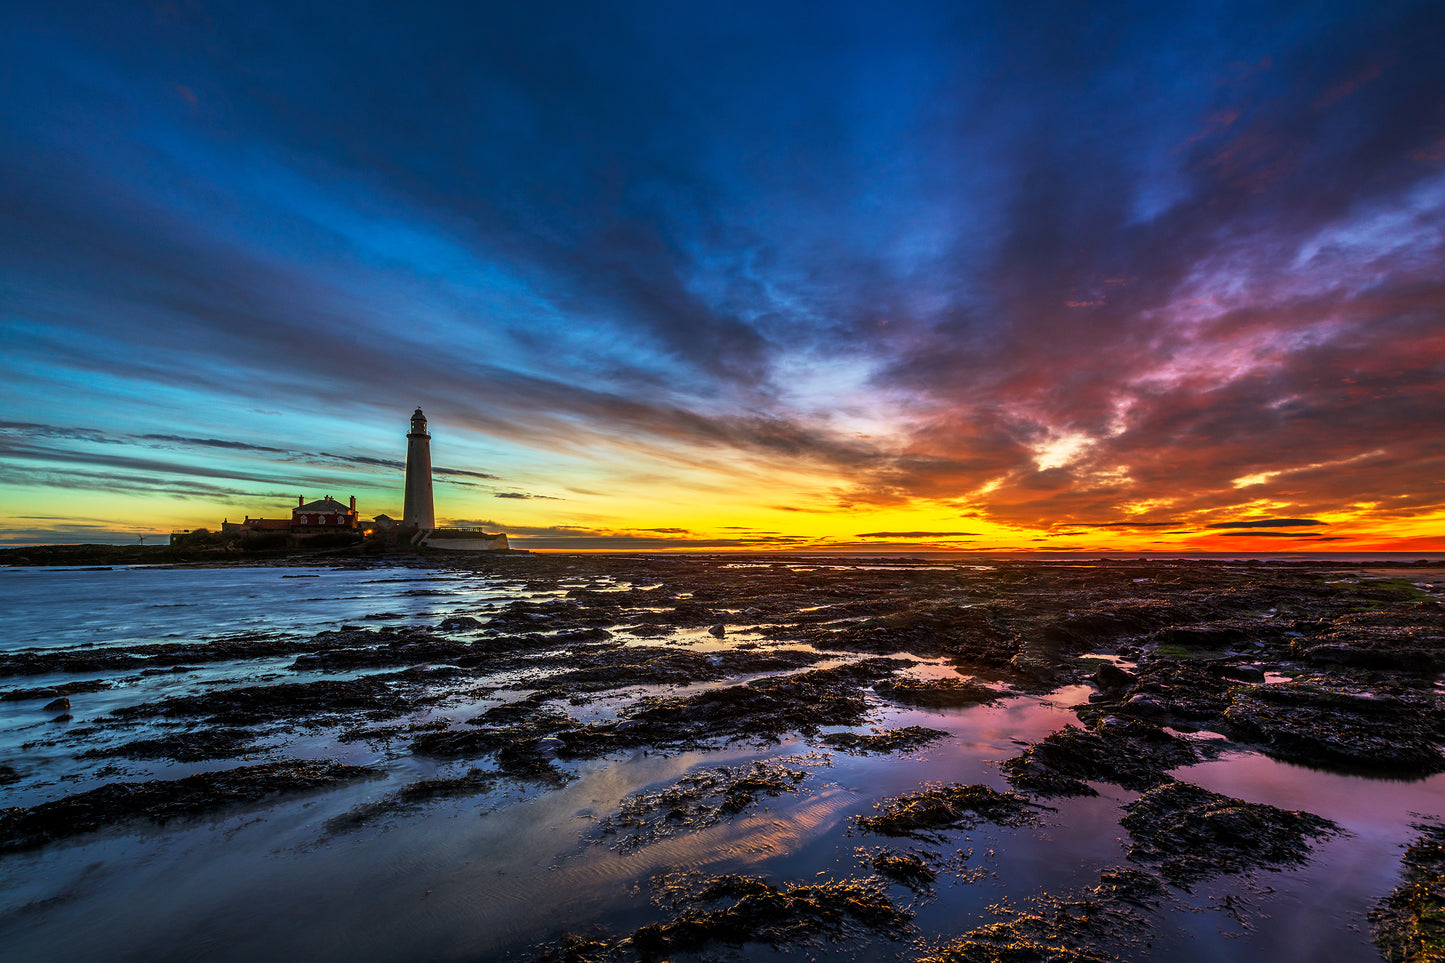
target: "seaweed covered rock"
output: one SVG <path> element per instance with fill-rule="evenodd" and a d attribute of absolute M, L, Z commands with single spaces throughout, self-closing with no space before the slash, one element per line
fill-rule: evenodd
<path fill-rule="evenodd" d="M 1118 693 L 1119 704 L 1109 710 L 1157 722 L 1175 722 L 1187 724 L 1208 724 L 1217 722 L 1229 704 L 1232 690 L 1237 683 L 1227 679 L 1219 666 L 1152 656 L 1138 665 L 1135 682 Z"/>
<path fill-rule="evenodd" d="M 850 754 L 867 755 L 872 754 L 911 753 L 938 740 L 949 737 L 949 732 L 918 726 L 904 727 L 868 733 L 842 732 L 825 734 L 820 740 L 824 745 Z"/>
<path fill-rule="evenodd" d="M 902 660 L 873 658 L 832 668 L 756 680 L 745 684 L 710 690 L 686 698 L 662 697 L 642 700 L 628 717 L 636 735 L 644 733 L 665 744 L 687 743 L 714 737 L 775 739 L 788 732 L 812 734 L 825 725 L 856 725 L 866 720 L 869 710 L 860 687 L 891 674 L 895 669 L 910 664 Z"/>
<path fill-rule="evenodd" d="M 215 811 L 239 803 L 254 802 L 275 794 L 323 788 L 373 774 L 369 768 L 324 762 L 286 761 L 192 775 L 181 779 L 143 782 L 119 782 L 35 806 L 0 810 L 0 852 L 34 848 L 56 840 L 134 819 L 145 819 L 159 824 L 177 818 Z"/>
<path fill-rule="evenodd" d="M 802 669 L 827 657 L 795 648 L 761 652 L 726 650 L 720 652 L 698 651 L 661 646 L 632 645 L 620 648 L 569 653 L 566 671 L 539 673 L 526 681 L 538 690 L 566 694 L 607 691 L 634 685 L 685 685 L 751 674 Z"/>
<path fill-rule="evenodd" d="M 928 708 L 956 708 L 993 702 L 1007 694 L 978 683 L 960 679 L 919 679 L 907 677 L 895 677 L 875 684 L 873 688 L 877 694 L 891 701 L 906 705 Z"/>
<path fill-rule="evenodd" d="M 140 739 L 114 746 L 87 750 L 79 754 L 79 759 L 118 757 L 134 759 L 172 759 L 177 761 L 192 762 L 236 757 L 255 750 L 255 737 L 249 729 L 225 727 L 202 727 L 185 729 L 154 738 Z"/>
<path fill-rule="evenodd" d="M 620 950 L 607 941 L 568 934 L 550 945 L 543 947 L 537 959 L 539 963 L 608 963 L 621 958 Z"/>
<path fill-rule="evenodd" d="M 664 959 L 673 954 L 697 951 L 716 943 L 739 945 L 754 942 L 776 947 L 823 938 L 837 941 L 854 937 L 862 930 L 891 939 L 905 938 L 911 930 L 912 913 L 895 905 L 887 896 L 885 883 L 877 879 L 831 881 L 778 888 L 757 877 L 730 874 L 716 877 L 665 877 L 659 884 L 659 901 L 683 908 L 672 920 L 639 928 L 631 936 L 630 943 L 641 961 Z"/>
<path fill-rule="evenodd" d="M 213 722 L 230 725 L 244 725 L 298 718 L 333 712 L 363 711 L 373 718 L 399 714 L 406 709 L 395 680 L 382 676 L 368 676 L 354 679 L 248 686 L 213 690 L 196 695 L 178 696 L 118 709 L 112 714 L 121 721 L 157 716 L 205 718 Z"/>
<path fill-rule="evenodd" d="M 1017 826 L 1037 822 L 1040 812 L 1048 808 L 1011 792 L 1000 792 L 984 785 L 951 784 L 931 786 L 921 791 L 887 799 L 875 805 L 877 815 L 856 817 L 856 825 L 863 831 L 881 835 L 933 839 L 943 830 L 957 828 L 972 828 L 982 821 L 1008 826 Z"/>
<path fill-rule="evenodd" d="M 1371 912 L 1369 917 L 1376 943 L 1385 959 L 1392 963 L 1436 963 L 1445 959 L 1445 825 L 1416 825 L 1421 834 L 1406 851 L 1403 862 L 1404 881 Z"/>
<path fill-rule="evenodd" d="M 566 776 L 552 766 L 542 747 L 543 740 L 557 740 L 549 754 L 567 760 L 595 758 L 614 751 L 647 746 L 664 747 L 693 746 L 710 739 L 775 741 L 788 732 L 811 734 L 826 725 L 857 725 L 866 719 L 870 710 L 861 688 L 909 663 L 891 659 L 868 659 L 836 667 L 765 678 L 679 697 L 650 697 L 639 700 L 619 723 L 581 724 L 547 704 L 553 695 L 542 691 L 520 701 L 491 708 L 472 721 L 484 729 L 423 733 L 412 742 L 413 752 L 444 759 L 492 755 L 510 776 L 541 781 L 566 780 Z"/>
<path fill-rule="evenodd" d="M 702 829 L 738 815 L 762 799 L 799 792 L 799 786 L 808 776 L 807 770 L 790 767 L 783 761 L 756 761 L 748 765 L 704 769 L 690 773 L 661 790 L 633 793 L 622 800 L 617 811 L 600 825 L 597 837 L 612 836 L 619 838 L 619 847 L 625 850 L 634 849 L 646 843 L 683 832 Z"/>
<path fill-rule="evenodd" d="M 1397 603 L 1386 607 L 1342 614 L 1320 627 L 1320 631 L 1300 634 L 1293 642 L 1294 655 L 1314 665 L 1429 675 L 1445 670 L 1445 607 L 1433 599 L 1416 600 L 1413 587 L 1376 583 L 1367 590 L 1375 602 L 1390 601 Z"/>
<path fill-rule="evenodd" d="M 1104 693 L 1122 691 L 1137 681 L 1136 675 L 1111 662 L 1104 662 L 1087 679 L 1094 684 Z"/>
<path fill-rule="evenodd" d="M 925 657 L 948 656 L 979 665 L 1007 666 L 1019 649 L 1019 639 L 986 608 L 921 602 L 860 622 L 848 622 L 808 636 L 807 640 L 820 648 L 882 653 L 906 652 Z"/>
<path fill-rule="evenodd" d="M 326 828 L 328 833 L 336 834 L 358 829 L 390 816 L 417 811 L 426 803 L 437 800 L 475 796 L 489 791 L 499 779 L 499 774 L 472 768 L 465 774 L 455 777 L 435 777 L 418 780 L 380 798 L 363 803 L 346 812 L 327 821 Z"/>
<path fill-rule="evenodd" d="M 1167 879 L 1183 886 L 1218 875 L 1303 863 L 1308 859 L 1310 840 L 1342 832 L 1332 821 L 1309 813 L 1283 810 L 1265 804 L 1249 803 L 1182 782 L 1171 782 L 1150 790 L 1126 807 L 1121 824 L 1129 831 L 1132 842 L 1129 859 L 1157 867 Z"/>
<path fill-rule="evenodd" d="M 990 909 L 1005 918 L 970 931 L 917 959 L 916 963 L 1106 963 L 1120 958 L 1107 950 L 1130 946 L 1152 925 L 1148 914 L 1168 898 L 1167 887 L 1153 874 L 1130 868 L 1114 868 L 1102 872 L 1099 884 L 1080 893 L 1060 896 L 1045 894 L 1032 900 L 1027 910 L 1017 911 L 1001 904 Z"/>
<path fill-rule="evenodd" d="M 1104 718 L 1095 730 L 1085 730 L 1073 725 L 1052 734 L 1000 766 L 1013 788 L 1036 795 L 1051 796 L 1096 795 L 1086 781 L 1108 782 L 1132 790 L 1144 790 L 1171 780 L 1166 770 L 1198 762 L 1198 753 L 1191 744 L 1150 723 L 1110 716 Z"/>
<path fill-rule="evenodd" d="M 920 893 L 929 892 L 938 875 L 938 870 L 916 852 L 903 853 L 886 847 L 868 855 L 869 864 L 878 875 L 909 887 Z"/>
<path fill-rule="evenodd" d="M 544 714 L 533 720 L 524 720 L 515 725 L 491 727 L 462 732 L 436 731 L 423 733 L 411 742 L 413 753 L 440 758 L 473 758 L 491 756 L 502 774 L 521 781 L 560 787 L 572 778 L 552 764 L 552 757 L 566 753 L 571 757 L 586 757 L 597 754 L 581 747 L 590 735 L 595 741 L 610 745 L 605 734 L 597 735 L 588 732 L 588 727 L 564 730 L 560 739 L 560 749 L 544 745 L 544 740 L 558 738 L 556 726 L 563 724 L 558 716 Z"/>
<path fill-rule="evenodd" d="M 1424 775 L 1445 770 L 1445 762 L 1433 713 L 1433 693 L 1411 698 L 1407 693 L 1390 694 L 1346 689 L 1332 680 L 1302 680 L 1237 689 L 1223 717 L 1235 733 L 1259 744 L 1272 756 L 1318 766 L 1338 766 Z"/>

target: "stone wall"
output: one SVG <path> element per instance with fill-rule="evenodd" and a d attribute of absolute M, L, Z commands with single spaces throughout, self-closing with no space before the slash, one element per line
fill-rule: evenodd
<path fill-rule="evenodd" d="M 431 531 L 420 543 L 427 548 L 455 551 L 481 552 L 486 551 L 508 551 L 509 547 L 506 533 L 489 534 L 478 530 L 454 529 L 439 529 Z"/>

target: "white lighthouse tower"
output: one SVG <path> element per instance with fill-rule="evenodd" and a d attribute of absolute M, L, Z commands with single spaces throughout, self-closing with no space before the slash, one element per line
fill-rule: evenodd
<path fill-rule="evenodd" d="M 427 530 L 436 528 L 433 502 L 432 473 L 427 422 L 422 410 L 419 406 L 411 418 L 406 461 L 403 518 L 403 525 Z"/>

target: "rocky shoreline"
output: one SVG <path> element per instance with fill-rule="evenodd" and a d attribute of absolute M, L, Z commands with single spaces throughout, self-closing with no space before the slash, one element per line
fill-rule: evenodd
<path fill-rule="evenodd" d="M 1012 791 L 941 781 L 854 815 L 855 833 L 918 843 L 911 851 L 877 850 L 861 863 L 867 875 L 804 885 L 739 876 L 657 882 L 658 921 L 624 934 L 573 934 L 537 951 L 546 960 L 649 959 L 757 942 L 783 948 L 859 939 L 908 942 L 917 936 L 908 905 L 959 868 L 946 851 L 978 822 L 1028 826 L 1059 801 L 1113 786 L 1139 794 L 1120 822 L 1128 863 L 1106 868 L 1088 892 L 1046 894 L 1038 911 L 1015 911 L 902 957 L 949 960 L 1118 959 L 1174 898 L 1199 883 L 1307 861 L 1316 842 L 1342 830 L 1330 820 L 1213 793 L 1189 783 L 1188 767 L 1228 748 L 1323 769 L 1410 780 L 1445 771 L 1445 614 L 1438 568 L 1144 561 L 1057 563 L 1001 561 L 971 567 L 906 559 L 877 564 L 780 558 L 534 556 L 427 560 L 452 572 L 508 581 L 529 597 L 426 625 L 347 625 L 300 639 L 286 635 L 0 651 L 0 703 L 24 713 L 70 718 L 31 742 L 78 759 L 204 761 L 208 772 L 176 780 L 118 781 L 76 794 L 42 787 L 45 801 L 0 811 L 0 851 L 19 851 L 138 820 L 179 820 L 379 774 L 365 767 L 303 761 L 289 755 L 300 733 L 463 765 L 462 775 L 409 784 L 332 822 L 337 832 L 512 783 L 545 792 L 570 782 L 576 762 L 735 745 L 763 746 L 801 737 L 820 752 L 906 754 L 948 736 L 937 729 L 869 727 L 886 705 L 972 711 L 1000 700 L 1088 685 L 1074 724 L 1023 746 L 1000 769 Z M 805 769 L 783 762 L 700 770 L 674 786 L 627 799 L 604 823 L 595 840 L 628 850 L 727 821 L 803 789 Z M 1440 959 L 1441 939 L 1428 914 L 1393 896 L 1377 930 L 1390 960 Z M 200 683 L 185 693 L 127 702 L 122 695 L 144 677 L 264 663 L 276 667 L 264 681 Z M 1440 887 L 1440 862 L 1419 852 L 1406 861 L 1418 892 Z M 0 782 L 41 784 L 46 775 L 0 758 Z M 123 703 L 99 715 L 86 710 L 96 693 Z M 461 721 L 447 711 L 490 702 Z M 1409 939 L 1397 934 L 1412 911 Z"/>

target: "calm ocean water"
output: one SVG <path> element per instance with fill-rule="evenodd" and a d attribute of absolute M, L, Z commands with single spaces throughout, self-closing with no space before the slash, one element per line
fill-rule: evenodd
<path fill-rule="evenodd" d="M 402 622 L 435 622 L 453 613 L 526 595 L 514 585 L 451 572 L 399 566 L 380 566 L 361 569 L 320 567 L 190 568 L 119 566 L 102 570 L 28 567 L 0 568 L 0 649 L 81 644 L 126 644 L 207 638 L 240 633 L 308 634 L 377 616 L 399 616 Z"/>

